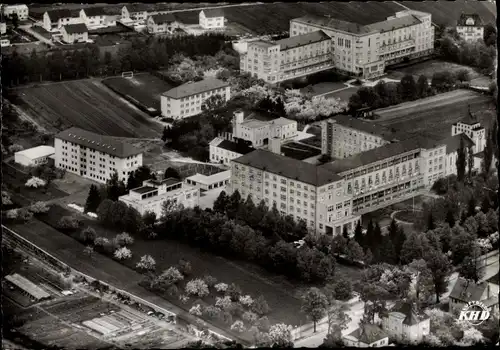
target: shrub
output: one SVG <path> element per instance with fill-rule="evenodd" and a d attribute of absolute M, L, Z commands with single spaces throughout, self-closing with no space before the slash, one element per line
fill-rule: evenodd
<path fill-rule="evenodd" d="M 334 290 L 336 299 L 344 301 L 350 299 L 350 298 L 352 294 L 352 285 L 350 281 L 343 278 L 338 278 L 334 285 Z"/>
<path fill-rule="evenodd" d="M 83 253 L 88 256 L 92 256 L 92 255 L 94 252 L 94 248 L 91 246 L 86 246 L 84 249 Z"/>
<path fill-rule="evenodd" d="M 38 201 L 30 206 L 29 210 L 34 214 L 41 214 L 46 213 L 48 212 L 50 208 L 46 203 L 42 201 Z"/>
<path fill-rule="evenodd" d="M 9 219 L 13 220 L 17 219 L 18 215 L 18 210 L 16 209 L 11 209 L 6 212 L 6 217 Z"/>
<path fill-rule="evenodd" d="M 189 261 L 182 259 L 181 259 L 178 264 L 179 266 L 179 271 L 185 276 L 189 276 L 191 273 L 192 269 L 191 264 Z"/>
<path fill-rule="evenodd" d="M 261 316 L 265 315 L 270 312 L 270 309 L 265 298 L 261 295 L 255 300 L 254 301 L 251 307 L 251 310 L 257 314 Z"/>
<path fill-rule="evenodd" d="M 6 206 L 8 205 L 12 205 L 13 203 L 11 199 L 11 198 L 10 194 L 6 191 L 1 191 L 2 205 Z"/>
<path fill-rule="evenodd" d="M 244 296 L 240 296 L 239 298 L 239 302 L 243 305 L 249 307 L 252 305 L 253 301 L 252 297 L 250 295 L 246 295 Z"/>
<path fill-rule="evenodd" d="M 9 154 L 10 153 L 15 153 L 23 150 L 24 149 L 22 145 L 16 144 L 14 144 L 8 147 Z"/>
<path fill-rule="evenodd" d="M 133 236 L 132 238 L 129 233 L 124 232 L 120 234 L 117 234 L 115 238 L 115 239 L 118 245 L 123 246 L 132 245 L 134 242 Z"/>
<path fill-rule="evenodd" d="M 92 243 L 96 240 L 96 236 L 97 236 L 96 232 L 92 227 L 88 227 L 82 231 L 81 234 L 81 238 L 84 243 L 92 242 Z"/>
<path fill-rule="evenodd" d="M 26 222 L 32 219 L 33 215 L 33 213 L 27 209 L 23 208 L 21 208 L 17 210 L 17 219 L 22 222 Z"/>
<path fill-rule="evenodd" d="M 179 296 L 179 300 L 183 303 L 187 303 L 189 300 L 190 299 L 189 296 L 183 294 Z"/>
<path fill-rule="evenodd" d="M 211 319 L 216 319 L 220 317 L 221 313 L 222 312 L 220 308 L 213 306 L 207 306 L 203 311 L 205 315 Z"/>
<path fill-rule="evenodd" d="M 197 295 L 195 296 L 203 297 L 209 294 L 209 292 L 207 284 L 201 279 L 195 279 L 190 281 L 186 284 L 185 291 L 190 295 Z"/>
<path fill-rule="evenodd" d="M 25 184 L 26 187 L 37 188 L 43 187 L 46 185 L 46 181 L 40 178 L 32 176 Z"/>
<path fill-rule="evenodd" d="M 232 301 L 238 301 L 240 296 L 241 296 L 242 292 L 240 287 L 233 283 L 228 287 L 228 288 L 226 292 L 227 295 L 229 295 Z"/>
<path fill-rule="evenodd" d="M 255 325 L 260 331 L 264 332 L 268 332 L 270 328 L 270 322 L 267 316 L 263 316 L 256 321 Z"/>
<path fill-rule="evenodd" d="M 103 247 L 111 242 L 105 237 L 98 237 L 94 239 L 94 246 L 99 247 Z"/>
<path fill-rule="evenodd" d="M 216 297 L 216 302 L 215 306 L 216 306 L 224 310 L 228 310 L 232 304 L 231 298 L 229 296 L 228 296 L 221 297 Z"/>
<path fill-rule="evenodd" d="M 216 291 L 224 293 L 226 292 L 229 286 L 225 283 L 219 283 L 214 286 L 216 290 Z"/>
<path fill-rule="evenodd" d="M 224 311 L 222 311 L 221 316 L 223 322 L 228 325 L 232 323 L 233 321 L 232 315 L 228 312 Z"/>
<path fill-rule="evenodd" d="M 150 271 L 155 269 L 156 263 L 154 259 L 151 255 L 143 255 L 140 260 L 136 265 L 137 268 L 143 270 Z"/>
<path fill-rule="evenodd" d="M 159 277 L 159 279 L 163 281 L 163 283 L 168 284 L 174 284 L 184 279 L 183 275 L 180 273 L 178 269 L 174 267 L 170 267 L 162 273 Z"/>
<path fill-rule="evenodd" d="M 191 314 L 197 316 L 201 316 L 202 314 L 201 306 L 202 305 L 198 304 L 194 306 L 189 310 L 190 315 Z"/>
<path fill-rule="evenodd" d="M 245 331 L 245 327 L 242 321 L 238 320 L 231 325 L 231 330 L 241 333 Z"/>
<path fill-rule="evenodd" d="M 465 69 L 461 69 L 456 72 L 456 78 L 461 82 L 470 81 L 471 79 L 470 75 L 469 70 L 464 68 Z"/>
<path fill-rule="evenodd" d="M 64 216 L 58 221 L 57 226 L 58 228 L 64 230 L 75 230 L 79 227 L 80 223 L 78 219 L 72 216 Z"/>
<path fill-rule="evenodd" d="M 167 288 L 166 293 L 170 296 L 178 296 L 179 294 L 179 290 L 177 286 L 175 285 L 171 285 Z"/>
<path fill-rule="evenodd" d="M 247 311 L 243 313 L 242 317 L 244 321 L 248 322 L 248 324 L 252 325 L 257 321 L 258 317 L 256 313 L 249 311 Z"/>
<path fill-rule="evenodd" d="M 215 277 L 208 275 L 207 275 L 203 277 L 203 279 L 209 288 L 215 286 L 217 282 L 217 279 Z"/>
<path fill-rule="evenodd" d="M 131 250 L 125 247 L 121 247 L 114 252 L 114 257 L 119 260 L 124 260 L 128 259 L 132 257 L 132 253 Z"/>
<path fill-rule="evenodd" d="M 242 317 L 244 310 L 242 305 L 238 303 L 232 303 L 227 310 L 232 316 L 237 317 Z"/>

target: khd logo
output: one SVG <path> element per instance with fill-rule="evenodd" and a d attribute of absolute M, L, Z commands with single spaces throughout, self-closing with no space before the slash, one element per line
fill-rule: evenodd
<path fill-rule="evenodd" d="M 488 319 L 490 315 L 490 310 L 481 302 L 477 301 L 473 301 L 467 303 L 461 311 L 459 316 L 459 320 L 464 320 L 469 321 L 473 325 L 480 325 L 484 321 Z"/>

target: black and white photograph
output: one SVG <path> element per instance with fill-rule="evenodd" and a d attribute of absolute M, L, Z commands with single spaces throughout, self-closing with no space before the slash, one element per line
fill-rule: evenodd
<path fill-rule="evenodd" d="M 419 1 L 52 3 L 0 3 L 1 93 L 2 349 L 120 349 L 448 347 L 499 347 L 499 166 L 497 14 L 496 0 Z"/>

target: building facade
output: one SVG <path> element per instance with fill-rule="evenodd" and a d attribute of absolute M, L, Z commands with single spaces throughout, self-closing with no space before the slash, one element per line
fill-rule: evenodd
<path fill-rule="evenodd" d="M 253 76 L 264 80 L 270 83 L 274 83 L 322 71 L 333 67 L 332 45 L 330 37 L 320 30 L 317 31 L 280 40 L 274 42 L 261 40 L 248 43 L 248 47 L 247 52 L 240 54 L 240 71 L 249 73 Z"/>
<path fill-rule="evenodd" d="M 463 120 L 452 125 L 451 135 L 454 136 L 462 133 L 468 136 L 473 143 L 473 154 L 479 153 L 483 151 L 485 147 L 486 143 L 486 131 L 484 127 L 482 127 L 480 123 L 474 115 L 473 116 L 469 109 L 469 115 Z"/>
<path fill-rule="evenodd" d="M 50 156 L 52 156 L 56 153 L 54 147 L 42 145 L 32 148 L 16 152 L 14 158 L 15 162 L 24 166 L 35 166 L 47 163 Z"/>
<path fill-rule="evenodd" d="M 388 312 L 383 313 L 380 315 L 382 327 L 391 337 L 412 342 L 421 342 L 425 336 L 430 335 L 430 317 L 416 308 L 416 306 L 408 302 L 397 302 L 395 306 Z"/>
<path fill-rule="evenodd" d="M 16 4 L 14 5 L 3 5 L 2 7 L 3 15 L 8 18 L 12 18 L 13 14 L 17 14 L 18 20 L 23 21 L 28 20 L 29 16 L 29 9 L 27 5 L 23 4 Z"/>
<path fill-rule="evenodd" d="M 209 191 L 213 189 L 216 189 L 224 187 L 229 184 L 231 176 L 230 170 L 225 170 L 227 171 L 222 171 L 208 176 L 198 173 L 187 178 L 186 179 L 186 183 L 200 189 L 202 191 Z"/>
<path fill-rule="evenodd" d="M 218 8 L 212 9 L 207 9 L 200 11 L 199 16 L 199 25 L 204 29 L 220 29 L 224 28 L 225 24 L 225 19 L 223 10 Z"/>
<path fill-rule="evenodd" d="M 55 166 L 78 175 L 104 184 L 116 172 L 118 175 L 119 180 L 127 181 L 129 174 L 133 171 L 142 166 L 143 158 L 142 150 L 121 141 L 117 141 L 113 138 L 94 133 L 74 127 L 61 132 L 55 136 L 54 146 L 55 150 Z"/>
<path fill-rule="evenodd" d="M 71 43 L 86 42 L 88 41 L 88 29 L 84 23 L 75 24 L 65 25 L 61 28 L 61 32 L 63 40 L 67 43 Z"/>
<path fill-rule="evenodd" d="M 227 192 L 238 190 L 243 199 L 252 194 L 252 199 L 257 203 L 263 200 L 270 209 L 275 205 L 282 215 L 290 215 L 296 220 L 304 220 L 311 232 L 330 234 L 340 234 L 344 227 L 348 230 L 353 230 L 361 217 L 352 214 L 352 197 L 345 194 L 343 190 L 344 180 L 334 173 L 311 164 L 290 158 L 268 151 L 258 149 L 246 155 L 231 161 L 231 182 Z"/>
<path fill-rule="evenodd" d="M 82 21 L 88 28 L 92 28 L 103 27 L 110 25 L 108 19 L 107 21 L 107 16 L 104 10 L 104 8 L 100 7 L 96 7 L 94 8 L 88 8 L 80 10 L 79 14 Z"/>
<path fill-rule="evenodd" d="M 478 14 L 463 14 L 463 12 L 457 22 L 456 30 L 460 37 L 464 40 L 468 42 L 475 42 L 479 40 L 483 40 L 484 36 L 484 25 L 482 20 Z"/>
<path fill-rule="evenodd" d="M 387 333 L 378 326 L 371 324 L 360 324 L 359 328 L 348 334 L 342 337 L 344 344 L 349 347 L 384 347 L 389 345 L 389 339 Z"/>
<path fill-rule="evenodd" d="M 290 20 L 290 37 L 297 36 L 321 30 L 331 38 L 331 49 L 334 55 L 333 60 L 334 67 L 349 74 L 366 78 L 372 78 L 382 75 L 386 66 L 400 62 L 406 59 L 411 59 L 432 54 L 434 47 L 434 29 L 432 25 L 431 14 L 412 10 L 407 10 L 398 12 L 384 21 L 363 26 L 355 23 L 319 16 L 306 16 Z"/>
<path fill-rule="evenodd" d="M 7 29 L 6 23 L 4 22 L 0 22 L 0 34 L 2 35 L 6 33 Z"/>
<path fill-rule="evenodd" d="M 67 9 L 59 9 L 55 10 L 46 11 L 43 15 L 43 28 L 49 32 L 55 30 L 60 30 L 62 26 L 66 25 L 82 23 L 83 22 L 79 14 L 80 13 L 74 13 Z"/>
<path fill-rule="evenodd" d="M 241 141 L 233 141 L 225 139 L 221 137 L 216 137 L 210 142 L 209 147 L 209 152 L 210 162 L 223 164 L 229 167 L 232 160 L 238 158 L 255 150 L 256 149 Z"/>
<path fill-rule="evenodd" d="M 121 15 L 121 19 L 125 21 L 134 21 L 141 22 L 146 21 L 148 15 L 147 6 L 144 4 L 128 4 L 130 5 L 126 5 L 122 8 Z"/>
<path fill-rule="evenodd" d="M 159 217 L 163 216 L 163 203 L 169 200 L 177 204 L 181 204 L 185 207 L 192 208 L 199 204 L 199 189 L 193 186 L 185 184 L 180 179 L 168 178 L 161 180 L 147 180 L 143 182 L 143 186 L 130 190 L 129 194 L 119 197 L 119 200 L 137 210 L 142 215 L 149 211 L 155 213 Z"/>
<path fill-rule="evenodd" d="M 499 285 L 485 281 L 476 284 L 475 282 L 468 281 L 461 277 L 459 277 L 456 282 L 449 296 L 449 310 L 457 315 L 461 311 L 468 302 L 475 301 L 480 301 L 486 306 L 490 308 L 492 313 L 498 314 L 499 310 Z"/>
<path fill-rule="evenodd" d="M 148 33 L 155 34 L 168 33 L 172 33 L 179 27 L 179 23 L 173 14 L 160 14 L 156 15 L 148 16 L 147 23 L 147 27 Z"/>
<path fill-rule="evenodd" d="M 162 116 L 175 119 L 182 119 L 202 112 L 201 108 L 205 100 L 215 95 L 219 95 L 227 102 L 230 98 L 230 86 L 229 84 L 217 79 L 210 78 L 200 81 L 187 83 L 172 89 L 162 94 L 161 99 L 161 106 Z"/>

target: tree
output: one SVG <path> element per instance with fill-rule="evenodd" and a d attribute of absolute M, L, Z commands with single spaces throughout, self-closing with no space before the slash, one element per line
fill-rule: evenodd
<path fill-rule="evenodd" d="M 455 265 L 462 263 L 465 257 L 469 255 L 471 247 L 472 247 L 474 242 L 474 238 L 471 234 L 467 232 L 461 227 L 457 225 L 452 231 L 452 236 L 450 244 L 450 248 L 452 253 L 452 260 Z"/>
<path fill-rule="evenodd" d="M 173 267 L 171 267 L 164 271 L 158 276 L 157 281 L 159 283 L 168 286 L 175 284 L 183 280 L 184 278 L 177 268 Z"/>
<path fill-rule="evenodd" d="M 89 191 L 84 208 L 84 212 L 86 213 L 91 212 L 95 213 L 101 202 L 101 198 L 100 193 L 96 185 L 92 184 Z"/>
<path fill-rule="evenodd" d="M 345 305 L 336 301 L 331 301 L 327 312 L 328 320 L 328 329 L 326 338 L 325 338 L 323 346 L 328 347 L 339 347 L 343 346 L 342 339 L 342 331 L 348 328 L 348 324 L 352 321 L 345 311 L 346 307 Z"/>
<path fill-rule="evenodd" d="M 143 255 L 140 260 L 136 265 L 137 268 L 143 270 L 147 271 L 151 271 L 155 269 L 156 263 L 155 259 L 150 255 Z"/>
<path fill-rule="evenodd" d="M 161 138 L 163 142 L 166 142 L 168 138 L 168 132 L 169 132 L 166 126 L 164 126 L 164 129 L 163 129 Z"/>
<path fill-rule="evenodd" d="M 128 259 L 132 257 L 132 254 L 131 250 L 125 247 L 120 247 L 122 248 L 118 248 L 114 253 L 114 257 L 119 260 L 124 260 Z"/>
<path fill-rule="evenodd" d="M 364 253 L 362 248 L 361 247 L 355 240 L 350 240 L 347 246 L 347 258 L 351 261 L 353 262 L 362 261 L 364 257 Z"/>
<path fill-rule="evenodd" d="M 345 239 L 346 237 L 347 241 L 349 238 L 349 234 L 347 230 L 347 226 L 345 225 L 344 224 L 342 234 Z"/>
<path fill-rule="evenodd" d="M 14 12 L 11 16 L 12 23 L 14 28 L 17 29 L 19 24 L 19 19 L 18 14 Z"/>
<path fill-rule="evenodd" d="M 412 283 L 410 288 L 409 295 L 410 299 L 415 300 L 419 304 L 423 302 L 427 302 L 432 294 L 434 290 L 434 285 L 432 273 L 424 259 L 414 260 L 406 267 L 414 273 L 415 279 Z"/>
<path fill-rule="evenodd" d="M 424 252 L 430 247 L 424 235 L 419 233 L 412 233 L 408 235 L 408 236 L 402 247 L 401 251 L 401 255 L 400 259 L 402 264 L 407 264 L 415 260 L 421 259 L 424 255 Z"/>
<path fill-rule="evenodd" d="M 221 191 L 221 192 L 215 201 L 213 206 L 213 210 L 220 213 L 225 213 L 227 205 L 228 205 L 229 199 L 227 196 L 225 191 Z"/>
<path fill-rule="evenodd" d="M 450 264 L 446 255 L 433 249 L 428 249 L 425 254 L 424 259 L 428 267 L 432 274 L 432 279 L 434 287 L 434 292 L 436 296 L 436 302 L 439 303 L 439 296 L 446 292 L 447 288 L 447 280 L 450 269 Z"/>
<path fill-rule="evenodd" d="M 193 279 L 187 283 L 185 288 L 186 292 L 190 295 L 194 295 L 199 297 L 203 297 L 209 294 L 209 290 L 207 284 L 201 279 Z"/>
<path fill-rule="evenodd" d="M 216 297 L 216 301 L 215 306 L 222 309 L 223 310 L 228 310 L 231 306 L 233 303 L 230 297 L 230 296 L 227 295 L 223 297 Z"/>
<path fill-rule="evenodd" d="M 325 293 L 330 301 L 335 300 L 339 300 L 343 301 L 347 300 L 351 297 L 352 293 L 352 285 L 350 281 L 341 277 L 333 279 L 335 280 L 325 286 Z"/>
<path fill-rule="evenodd" d="M 370 249 L 367 249 L 366 254 L 365 252 L 364 260 L 362 260 L 366 263 L 364 264 L 371 264 L 373 262 L 374 258 L 372 253 Z"/>
<path fill-rule="evenodd" d="M 427 77 L 424 75 L 420 75 L 416 84 L 417 96 L 421 98 L 424 98 L 428 96 L 429 94 L 429 85 Z"/>
<path fill-rule="evenodd" d="M 348 251 L 348 243 L 346 239 L 343 235 L 336 235 L 332 241 L 332 245 L 331 252 L 336 255 L 346 254 Z"/>
<path fill-rule="evenodd" d="M 71 231 L 72 230 L 76 230 L 79 226 L 79 222 L 75 217 L 71 216 L 64 216 L 58 221 L 57 226 L 59 229 Z"/>
<path fill-rule="evenodd" d="M 484 273 L 477 259 L 477 256 L 468 256 L 464 258 L 464 259 L 459 269 L 460 276 L 477 284 L 481 279 L 483 277 Z"/>
<path fill-rule="evenodd" d="M 403 99 L 406 100 L 413 100 L 417 98 L 418 94 L 417 86 L 413 76 L 413 75 L 408 74 L 410 75 L 406 75 L 401 79 L 400 84 L 402 89 Z"/>
<path fill-rule="evenodd" d="M 37 201 L 29 207 L 29 211 L 33 213 L 34 214 L 43 214 L 48 212 L 50 208 L 46 203 L 46 202 L 41 201 Z"/>
<path fill-rule="evenodd" d="M 379 249 L 379 252 L 380 260 L 387 263 L 392 264 L 396 264 L 398 260 L 398 258 L 395 252 L 395 249 L 391 240 L 388 236 L 383 236 L 382 239 Z"/>
<path fill-rule="evenodd" d="M 29 178 L 25 184 L 26 187 L 37 188 L 44 187 L 47 183 L 47 182 L 40 178 L 32 176 L 34 177 Z"/>
<path fill-rule="evenodd" d="M 489 129 L 486 139 L 486 143 L 485 147 L 483 151 L 482 170 L 482 173 L 485 179 L 487 179 L 489 175 L 491 168 L 495 151 L 495 143 L 494 139 L 498 136 L 494 134 L 493 129 Z"/>
<path fill-rule="evenodd" d="M 471 182 L 472 182 L 472 173 L 474 166 L 474 159 L 472 146 L 470 146 L 467 148 L 467 152 L 468 160 L 467 158 L 468 172 L 468 181 Z"/>
<path fill-rule="evenodd" d="M 96 231 L 91 227 L 87 227 L 87 228 L 83 230 L 81 234 L 81 238 L 84 243 L 93 243 L 97 236 Z"/>
<path fill-rule="evenodd" d="M 282 348 L 289 347 L 293 347 L 292 334 L 292 327 L 284 324 L 276 324 L 271 326 L 269 331 L 269 335 L 272 347 L 278 347 Z"/>
<path fill-rule="evenodd" d="M 126 194 L 126 187 L 122 180 L 119 180 L 119 178 L 117 173 L 116 170 L 108 181 L 107 180 L 106 186 L 107 198 L 111 200 L 112 201 L 117 201 L 119 197 Z"/>
<path fill-rule="evenodd" d="M 363 230 L 361 225 L 361 221 L 359 220 L 356 226 L 354 234 L 354 240 L 362 247 L 364 247 L 364 244 L 363 239 L 364 241 Z"/>
<path fill-rule="evenodd" d="M 181 177 L 179 173 L 176 169 L 172 167 L 168 167 L 165 171 L 164 177 L 165 179 L 169 178 L 173 178 L 180 179 Z"/>
<path fill-rule="evenodd" d="M 131 245 L 135 242 L 134 241 L 133 237 L 129 236 L 131 235 L 125 232 L 120 233 L 122 234 L 117 234 L 115 238 L 116 241 L 119 246 L 124 246 Z"/>
<path fill-rule="evenodd" d="M 231 325 L 231 330 L 235 331 L 239 333 L 241 333 L 245 331 L 245 327 L 242 321 L 238 320 Z"/>
<path fill-rule="evenodd" d="M 453 211 L 450 209 L 449 208 L 446 214 L 446 217 L 445 222 L 448 223 L 449 227 L 452 228 L 455 226 L 455 219 Z"/>
<path fill-rule="evenodd" d="M 466 164 L 466 153 L 464 143 L 462 138 L 460 138 L 460 146 L 457 150 L 456 169 L 457 167 L 457 179 L 459 182 L 463 182 L 465 178 Z"/>
<path fill-rule="evenodd" d="M 220 94 L 216 94 L 211 96 L 204 101 L 201 107 L 202 111 L 205 112 L 213 111 L 218 109 L 224 106 L 225 102 L 225 100 Z"/>
<path fill-rule="evenodd" d="M 427 227 L 428 230 L 432 230 L 435 229 L 434 217 L 432 211 L 430 211 L 428 216 Z"/>
<path fill-rule="evenodd" d="M 471 79 L 471 77 L 468 69 L 463 68 L 463 69 L 458 70 L 456 73 L 456 78 L 461 82 L 470 81 Z"/>
<path fill-rule="evenodd" d="M 489 23 L 485 25 L 483 34 L 484 36 L 484 42 L 486 46 L 496 46 L 497 38 L 497 30 L 495 25 L 491 23 Z"/>
<path fill-rule="evenodd" d="M 310 317 L 313 322 L 314 333 L 316 333 L 316 322 L 320 320 L 326 313 L 329 304 L 327 298 L 318 288 L 312 287 L 302 296 L 302 310 L 306 315 Z"/>
<path fill-rule="evenodd" d="M 270 309 L 265 298 L 261 295 L 256 299 L 255 298 L 254 302 L 251 307 L 251 310 L 260 316 L 264 316 L 270 312 Z"/>

